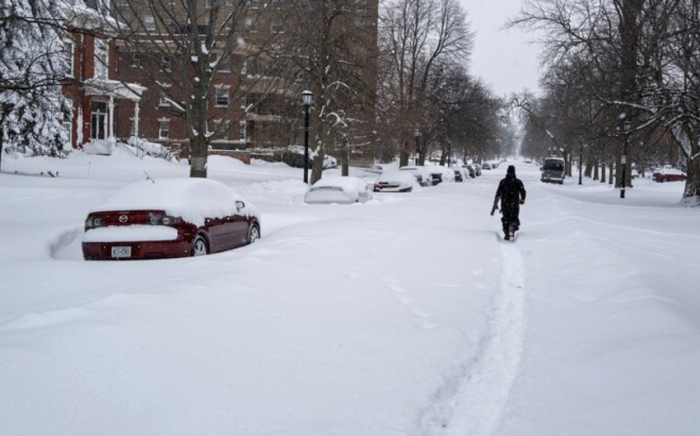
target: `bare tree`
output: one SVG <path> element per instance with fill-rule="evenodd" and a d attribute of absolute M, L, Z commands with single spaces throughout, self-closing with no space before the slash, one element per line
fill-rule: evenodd
<path fill-rule="evenodd" d="M 245 99 L 250 91 L 265 96 L 275 91 L 280 92 L 279 71 L 284 68 L 282 61 L 276 63 L 274 46 L 283 28 L 271 26 L 270 20 L 283 20 L 283 14 L 275 9 L 275 3 L 255 4 L 245 0 L 120 0 L 111 9 L 106 1 L 102 8 L 105 14 L 113 14 L 112 31 L 117 35 L 122 56 L 138 56 L 143 65 L 142 71 L 149 79 L 148 85 L 157 88 L 163 100 L 169 102 L 171 114 L 185 119 L 190 150 L 190 177 L 206 177 L 208 151 L 212 142 L 221 137 L 231 129 L 239 130 L 239 123 L 252 108 L 264 99 L 258 98 L 243 109 L 236 103 Z M 234 71 L 242 74 L 222 75 L 224 71 Z M 258 26 L 272 31 L 254 32 Z"/>
<path fill-rule="evenodd" d="M 700 203 L 700 182 L 697 117 L 698 77 L 697 53 L 700 24 L 698 0 L 551 0 L 532 0 L 527 3 L 524 14 L 510 24 L 545 29 L 546 64 L 550 66 L 562 61 L 574 59 L 583 54 L 593 68 L 591 78 L 613 85 L 594 88 L 596 98 L 616 113 L 618 138 L 617 162 L 620 166 L 620 156 L 635 153 L 634 147 L 646 143 L 639 138 L 653 136 L 658 129 L 667 129 L 676 140 L 688 162 L 689 175 L 683 200 L 690 204 Z M 629 186 L 630 158 L 616 173 L 618 186 Z M 610 134 L 616 128 L 608 126 Z"/>
<path fill-rule="evenodd" d="M 310 182 L 313 183 L 321 178 L 327 153 L 336 150 L 343 156 L 343 172 L 347 174 L 351 148 L 367 147 L 371 142 L 372 119 L 376 88 L 376 23 L 377 1 L 332 0 L 321 2 L 306 0 L 293 0 L 288 18 L 290 22 L 289 33 L 285 36 L 298 86 L 313 92 L 313 164 Z"/>
<path fill-rule="evenodd" d="M 465 14 L 457 0 L 395 0 L 388 3 L 383 13 L 380 35 L 380 51 L 383 59 L 380 63 L 380 110 L 383 111 L 384 120 L 392 125 L 392 130 L 396 131 L 401 165 L 405 165 L 412 150 L 414 131 L 420 131 L 429 127 L 426 115 L 427 97 L 430 77 L 446 64 L 466 64 L 471 45 L 472 36 L 467 27 Z"/>

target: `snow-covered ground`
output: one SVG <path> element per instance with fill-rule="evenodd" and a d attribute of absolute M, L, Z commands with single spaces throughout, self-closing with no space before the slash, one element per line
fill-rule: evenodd
<path fill-rule="evenodd" d="M 226 157 L 212 157 L 209 176 L 235 188 L 262 213 L 262 239 L 250 246 L 208 257 L 136 262 L 84 262 L 81 255 L 82 224 L 88 210 L 129 181 L 188 175 L 187 166 L 117 153 L 110 157 L 73 153 L 68 160 L 3 158 L 0 188 L 0 432 L 1 436 L 164 436 L 219 435 L 356 436 L 697 435 L 700 428 L 700 287 L 698 210 L 678 207 L 683 184 L 638 180 L 623 201 L 614 189 L 589 181 L 582 187 L 569 178 L 563 186 L 540 184 L 538 167 L 515 162 L 529 193 L 521 212 L 522 230 L 514 244 L 498 241 L 499 220 L 488 215 L 498 179 L 505 175 L 505 165 L 464 183 L 446 183 L 405 194 L 378 193 L 368 204 L 344 205 L 305 205 L 301 170 L 257 161 L 249 167 Z M 354 167 L 350 174 L 372 180 L 376 175 Z M 50 172 L 58 177 L 29 175 Z"/>

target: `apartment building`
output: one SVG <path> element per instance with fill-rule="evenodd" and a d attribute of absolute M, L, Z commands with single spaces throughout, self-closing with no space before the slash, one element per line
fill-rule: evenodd
<path fill-rule="evenodd" d="M 123 140 L 133 136 L 177 147 L 187 147 L 190 126 L 184 108 L 188 92 L 195 85 L 188 62 L 192 59 L 182 59 L 182 39 L 195 35 L 211 49 L 205 53 L 208 62 L 216 65 L 209 94 L 207 131 L 212 132 L 212 148 L 235 150 L 286 146 L 303 140 L 303 108 L 301 102 L 301 91 L 312 86 L 292 74 L 298 63 L 291 62 L 288 55 L 305 56 L 306 51 L 298 37 L 300 28 L 289 29 L 299 23 L 291 16 L 300 13 L 287 8 L 303 6 L 312 9 L 316 3 L 312 1 L 273 0 L 266 2 L 250 0 L 242 8 L 240 2 L 231 0 L 197 0 L 195 10 L 184 10 L 182 2 L 138 0 L 112 0 L 113 15 L 118 24 L 105 27 L 117 32 L 132 31 L 131 40 L 107 40 L 107 49 L 98 38 L 91 44 L 86 34 L 85 58 L 103 56 L 100 62 L 80 66 L 104 81 L 122 83 L 122 88 L 101 83 L 99 89 L 109 89 L 110 93 L 95 94 L 82 110 L 94 122 L 83 134 L 83 139 L 115 136 Z M 355 26 L 360 37 L 353 41 L 366 53 L 376 54 L 378 0 L 346 0 L 344 7 L 352 18 L 346 26 Z M 369 69 L 368 87 L 375 89 L 376 67 Z M 364 102 L 369 109 L 374 104 L 371 91 Z M 234 37 L 235 44 L 226 39 Z"/>

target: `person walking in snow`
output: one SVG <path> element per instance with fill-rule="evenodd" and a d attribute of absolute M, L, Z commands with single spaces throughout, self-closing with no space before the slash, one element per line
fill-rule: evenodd
<path fill-rule="evenodd" d="M 519 214 L 520 205 L 525 204 L 526 195 L 526 191 L 521 180 L 516 177 L 514 165 L 510 165 L 507 170 L 506 177 L 500 181 L 494 200 L 494 206 L 491 212 L 492 217 L 500 199 L 500 207 L 502 215 L 501 219 L 503 227 L 504 237 L 505 240 L 510 240 L 518 229 L 520 225 Z"/>

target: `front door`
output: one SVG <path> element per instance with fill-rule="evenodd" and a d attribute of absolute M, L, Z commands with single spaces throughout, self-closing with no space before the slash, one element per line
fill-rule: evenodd
<path fill-rule="evenodd" d="M 107 106 L 105 102 L 91 102 L 91 123 L 90 121 L 91 134 L 90 135 L 91 139 L 106 139 Z"/>

